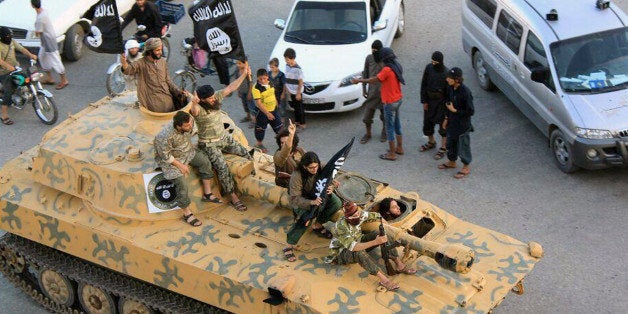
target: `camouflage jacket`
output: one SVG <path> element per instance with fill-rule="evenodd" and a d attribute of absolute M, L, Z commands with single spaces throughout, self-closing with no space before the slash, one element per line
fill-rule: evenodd
<path fill-rule="evenodd" d="M 194 157 L 196 150 L 190 139 L 197 133 L 197 128 L 195 123 L 192 132 L 180 132 L 175 129 L 172 123 L 167 123 L 154 139 L 154 146 L 156 155 L 155 160 L 163 172 L 166 179 L 174 179 L 183 175 L 181 171 L 178 168 L 171 164 L 175 159 L 182 163 L 187 165 Z"/>
<path fill-rule="evenodd" d="M 223 123 L 221 110 L 205 109 L 199 106 L 199 113 L 195 117 L 198 129 L 199 142 L 206 142 L 223 138 L 226 133 Z M 218 103 L 222 103 L 224 98 L 223 94 L 223 90 L 217 90 L 214 95 Z"/>
<path fill-rule="evenodd" d="M 335 224 L 335 230 L 332 230 L 332 234 L 334 234 L 334 238 L 331 240 L 329 248 L 330 248 L 329 255 L 325 259 L 325 263 L 332 263 L 338 255 L 344 250 L 347 249 L 352 250 L 356 244 L 361 242 L 362 234 L 361 225 L 366 222 L 376 221 L 380 219 L 381 215 L 376 212 L 372 212 L 362 211 L 360 222 L 358 225 L 352 225 L 348 223 L 344 217 L 338 220 Z"/>

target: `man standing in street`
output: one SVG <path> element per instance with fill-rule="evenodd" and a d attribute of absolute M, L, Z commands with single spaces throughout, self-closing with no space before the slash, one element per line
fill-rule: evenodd
<path fill-rule="evenodd" d="M 177 205 L 183 209 L 184 213 L 183 217 L 184 221 L 193 226 L 199 226 L 203 223 L 195 217 L 189 208 L 191 202 L 188 195 L 188 188 L 184 178 L 190 174 L 190 170 L 189 165 L 198 168 L 203 187 L 203 194 L 202 201 L 216 203 L 221 203 L 220 199 L 211 193 L 211 181 L 213 174 L 210 163 L 206 155 L 202 152 L 196 150 L 191 141 L 192 136 L 196 133 L 196 127 L 192 118 L 189 114 L 183 111 L 179 111 L 174 115 L 172 124 L 166 124 L 154 139 L 154 146 L 156 154 L 155 160 L 163 172 L 165 178 L 174 182 L 176 190 L 176 199 Z"/>
<path fill-rule="evenodd" d="M 369 78 L 357 79 L 352 79 L 351 82 L 355 84 L 360 83 L 370 83 L 381 82 L 381 97 L 384 110 L 386 125 L 387 138 L 389 142 L 389 149 L 387 153 L 379 156 L 380 159 L 393 161 L 397 159 L 397 155 L 403 155 L 404 153 L 399 112 L 403 95 L 401 91 L 401 84 L 406 84 L 402 74 L 403 70 L 391 48 L 385 47 L 380 50 L 380 55 L 384 66 L 380 72 L 375 76 Z"/>
<path fill-rule="evenodd" d="M 461 68 L 455 67 L 447 72 L 447 81 L 449 85 L 448 92 L 448 98 L 446 103 L 447 113 L 445 120 L 447 135 L 447 154 L 448 162 L 442 164 L 437 167 L 440 169 L 445 169 L 456 168 L 456 161 L 459 156 L 463 164 L 462 169 L 453 176 L 457 179 L 461 179 L 467 176 L 470 172 L 469 165 L 472 160 L 470 145 L 470 132 L 474 131 L 471 122 L 471 117 L 474 113 L 473 97 L 470 90 L 463 84 L 463 74 Z"/>
<path fill-rule="evenodd" d="M 364 114 L 363 119 L 366 129 L 366 134 L 361 138 L 360 143 L 363 144 L 367 143 L 372 137 L 371 130 L 374 115 L 376 111 L 380 111 L 380 119 L 382 122 L 382 130 L 380 138 L 381 143 L 386 141 L 386 128 L 380 92 L 380 82 L 375 82 L 369 84 L 363 83 L 362 88 L 363 94 L 366 99 L 364 103 Z M 383 47 L 382 41 L 376 39 L 372 44 L 372 53 L 366 57 L 362 77 L 367 78 L 378 74 L 382 68 L 380 53 L 380 51 Z"/>
<path fill-rule="evenodd" d="M 250 68 L 247 64 L 245 71 L 238 78 L 223 89 L 216 91 L 209 85 L 204 85 L 197 88 L 196 93 L 196 97 L 193 97 L 190 112 L 196 119 L 199 127 L 198 144 L 199 149 L 206 153 L 214 169 L 216 170 L 223 194 L 230 195 L 232 206 L 239 211 L 247 211 L 246 205 L 240 200 L 235 192 L 234 180 L 225 161 L 223 153 L 228 153 L 252 159 L 251 154 L 226 131 L 222 119 L 222 113 L 221 108 L 223 99 L 238 89 L 240 85 L 250 74 Z"/>
<path fill-rule="evenodd" d="M 54 84 L 55 82 L 51 74 L 51 70 L 53 70 L 60 75 L 60 82 L 56 86 L 57 90 L 65 88 L 69 83 L 66 76 L 65 69 L 60 56 L 58 49 L 56 38 L 57 37 L 52 23 L 46 11 L 41 6 L 41 0 L 31 0 L 31 5 L 35 10 L 37 14 L 35 25 L 35 34 L 40 37 L 41 45 L 38 55 L 39 61 L 43 70 L 45 71 L 47 75 L 46 79 L 44 79 L 43 84 Z"/>
<path fill-rule="evenodd" d="M 166 60 L 162 58 L 162 42 L 160 38 L 149 38 L 145 43 L 143 55 L 145 56 L 138 61 L 128 64 L 125 53 L 120 54 L 120 59 L 122 70 L 124 74 L 137 76 L 137 95 L 140 105 L 151 111 L 160 113 L 171 112 L 185 106 L 182 100 L 185 96 L 185 92 L 179 89 L 172 81 L 170 77 Z M 175 98 L 177 102 L 177 106 L 175 106 Z"/>
<path fill-rule="evenodd" d="M 432 149 L 436 147 L 436 141 L 434 137 L 434 128 L 438 123 L 439 127 L 438 133 L 441 137 L 441 145 L 434 158 L 438 160 L 444 157 L 446 150 L 446 131 L 443 126 L 446 111 L 445 104 L 445 99 L 448 86 L 446 78 L 448 69 L 444 66 L 444 55 L 439 51 L 435 51 L 432 55 L 432 60 L 425 68 L 422 79 L 420 95 L 424 113 L 423 126 L 423 134 L 428 137 L 428 142 L 420 146 L 420 152 L 424 152 Z"/>

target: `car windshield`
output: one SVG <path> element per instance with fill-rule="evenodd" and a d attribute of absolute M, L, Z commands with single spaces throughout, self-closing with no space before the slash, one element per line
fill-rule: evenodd
<path fill-rule="evenodd" d="M 550 48 L 561 86 L 565 92 L 607 92 L 626 88 L 628 84 L 628 27 L 602 32 L 557 42 L 551 44 Z"/>
<path fill-rule="evenodd" d="M 326 2 L 300 1 L 296 6 L 290 18 L 284 37 L 285 41 L 295 43 L 300 43 L 318 45 L 333 45 L 350 44 L 364 42 L 367 38 L 367 25 L 366 8 L 364 2 Z"/>

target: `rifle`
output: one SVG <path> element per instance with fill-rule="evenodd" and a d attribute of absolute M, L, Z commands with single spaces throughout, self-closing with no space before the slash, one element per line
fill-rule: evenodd
<path fill-rule="evenodd" d="M 386 271 L 389 276 L 391 276 L 397 274 L 397 272 L 393 266 L 389 254 L 389 250 L 390 248 L 394 248 L 394 246 L 389 247 L 386 242 L 382 244 L 380 244 L 381 254 L 383 260 L 386 267 Z M 379 235 L 384 237 L 385 233 L 383 222 L 383 218 L 381 216 L 380 218 Z"/>

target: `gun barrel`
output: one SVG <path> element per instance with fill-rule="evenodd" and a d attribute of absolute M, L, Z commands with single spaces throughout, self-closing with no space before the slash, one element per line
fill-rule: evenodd
<path fill-rule="evenodd" d="M 442 267 L 451 271 L 462 273 L 467 273 L 470 269 L 474 261 L 475 254 L 473 250 L 463 245 L 457 244 L 444 244 L 419 238 L 411 235 L 399 228 L 389 225 L 384 225 L 385 230 L 387 235 L 396 241 L 423 255 L 431 257 Z"/>

